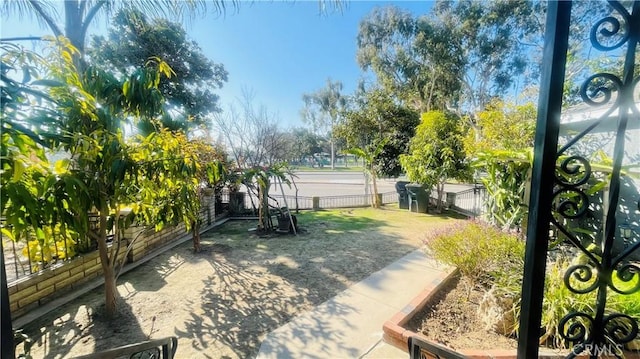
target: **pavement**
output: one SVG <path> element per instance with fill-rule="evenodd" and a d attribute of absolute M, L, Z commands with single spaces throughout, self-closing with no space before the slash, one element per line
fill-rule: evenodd
<path fill-rule="evenodd" d="M 281 359 L 291 358 L 320 359 L 330 358 L 407 359 L 409 354 L 382 341 L 382 328 L 384 323 L 401 310 L 426 287 L 450 269 L 438 264 L 421 250 L 415 250 L 365 279 L 355 284 L 331 299 L 319 305 L 315 309 L 300 315 L 267 335 L 260 348 L 257 358 L 262 359 L 276 358 Z"/>

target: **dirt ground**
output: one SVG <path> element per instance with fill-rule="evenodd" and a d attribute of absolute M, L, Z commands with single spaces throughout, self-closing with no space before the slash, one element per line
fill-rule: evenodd
<path fill-rule="evenodd" d="M 434 297 L 431 303 L 418 313 L 407 323 L 407 328 L 423 334 L 433 341 L 443 344 L 455 350 L 466 349 L 517 349 L 517 339 L 506 337 L 490 331 L 485 330 L 477 314 L 478 308 L 484 292 L 480 290 L 471 290 L 457 279 L 453 280 Z"/>
<path fill-rule="evenodd" d="M 177 358 L 254 358 L 264 336 L 296 316 L 327 300 L 409 252 L 422 246 L 422 241 L 428 231 L 457 223 L 457 218 L 419 214 L 389 208 L 382 210 L 363 209 L 336 211 L 307 212 L 298 216 L 302 232 L 299 236 L 274 236 L 262 239 L 247 231 L 256 221 L 232 221 L 202 235 L 203 252 L 193 253 L 189 241 L 153 259 L 119 278 L 118 287 L 121 298 L 118 318 L 107 320 L 102 313 L 103 299 L 102 287 L 54 311 L 27 327 L 25 331 L 35 342 L 31 352 L 32 358 L 67 358 L 153 338 L 175 336 L 179 338 Z"/>

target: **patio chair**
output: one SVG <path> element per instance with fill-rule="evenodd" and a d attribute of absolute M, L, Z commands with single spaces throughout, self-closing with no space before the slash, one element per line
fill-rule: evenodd
<path fill-rule="evenodd" d="M 114 359 L 118 358 L 139 359 L 155 358 L 170 359 L 174 358 L 177 348 L 177 337 L 167 337 L 167 338 L 152 340 L 123 346 L 91 354 L 76 357 L 75 359 Z"/>

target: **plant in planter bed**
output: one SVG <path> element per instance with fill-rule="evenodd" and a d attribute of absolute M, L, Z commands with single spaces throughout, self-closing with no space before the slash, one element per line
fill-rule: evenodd
<path fill-rule="evenodd" d="M 486 292 L 478 307 L 478 314 L 486 329 L 507 336 L 517 337 L 524 261 L 524 242 L 518 233 L 502 231 L 494 226 L 471 221 L 464 226 L 435 233 L 426 242 L 429 251 L 439 261 L 458 268 L 462 278 L 461 282 L 468 292 L 478 288 Z M 540 340 L 541 344 L 554 348 L 569 348 L 572 344 L 565 342 L 558 331 L 558 326 L 565 315 L 575 311 L 591 313 L 596 302 L 595 292 L 584 294 L 573 293 L 564 285 L 564 276 L 571 265 L 585 264 L 586 256 L 576 255 L 572 248 L 558 247 L 547 266 L 542 323 L 544 332 Z M 608 311 L 624 313 L 634 318 L 640 318 L 640 293 L 624 295 L 610 291 L 607 308 Z M 624 291 L 637 285 L 636 278 L 625 282 L 614 272 L 613 276 L 616 287 Z M 570 281 L 574 288 L 584 288 L 592 283 L 580 283 L 573 276 Z M 576 275 L 586 276 L 586 272 L 572 272 Z M 596 273 L 592 273 L 595 280 Z"/>

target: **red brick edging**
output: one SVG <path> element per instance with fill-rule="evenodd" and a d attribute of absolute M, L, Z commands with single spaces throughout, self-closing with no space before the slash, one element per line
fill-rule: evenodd
<path fill-rule="evenodd" d="M 384 323 L 383 328 L 383 337 L 384 341 L 408 353 L 408 339 L 411 337 L 417 337 L 425 341 L 431 341 L 422 334 L 403 328 L 438 292 L 442 288 L 457 275 L 457 270 L 448 272 L 444 272 L 432 281 L 423 291 L 401 310 Z M 471 359 L 517 359 L 517 349 L 494 349 L 490 350 L 472 349 L 464 349 L 458 351 L 462 354 Z M 541 350 L 539 358 L 550 359 L 554 359 L 565 358 L 568 353 L 550 349 L 548 350 Z M 624 351 L 625 356 L 629 358 L 636 358 L 640 357 L 637 352 L 632 352 Z M 580 354 L 577 358 L 588 358 L 589 356 Z M 608 359 L 611 356 L 601 356 Z"/>

